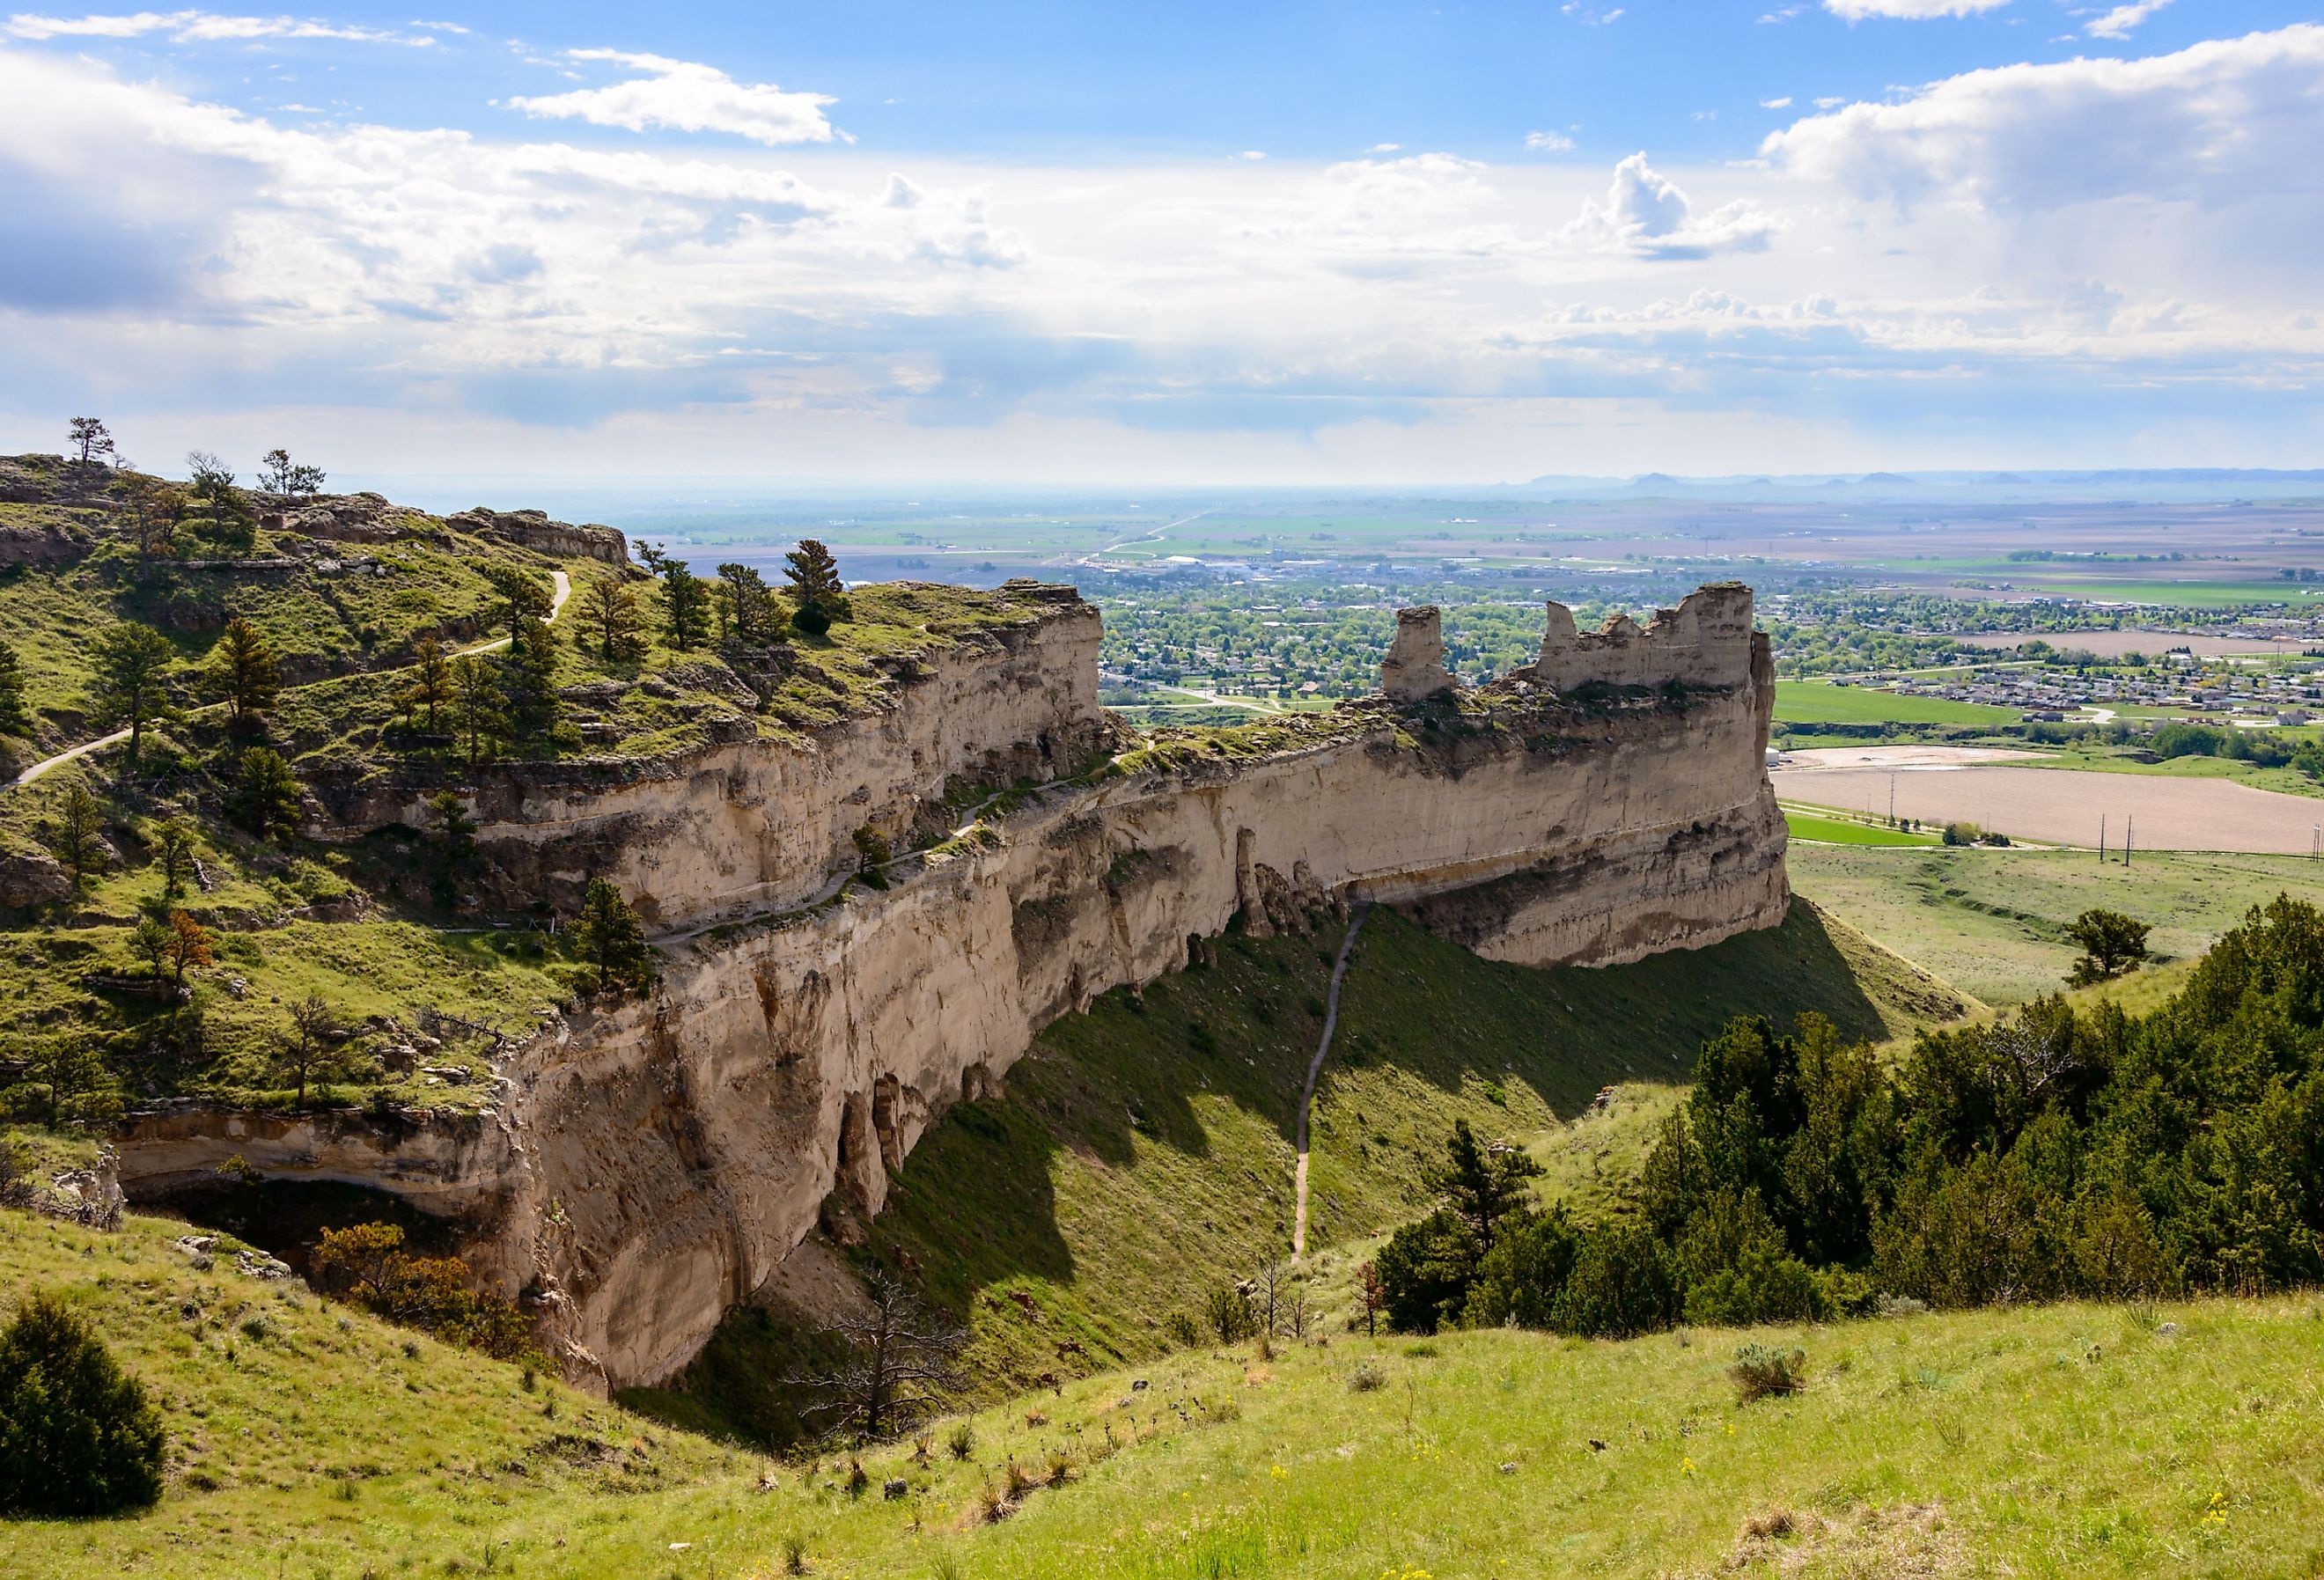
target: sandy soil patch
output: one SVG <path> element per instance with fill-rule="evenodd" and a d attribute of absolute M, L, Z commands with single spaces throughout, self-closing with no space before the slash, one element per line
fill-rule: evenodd
<path fill-rule="evenodd" d="M 1893 790 L 1897 815 L 1928 822 L 1970 821 L 2016 838 L 2095 847 L 2104 816 L 2108 846 L 2118 845 L 2134 819 L 2136 847 L 2307 855 L 2324 819 L 2324 799 L 2286 795 L 2223 780 L 2180 780 L 2150 775 L 1999 765 L 1892 772 L 1888 767 L 1829 765 L 1816 768 L 1777 768 L 1769 774 L 1779 799 L 1886 815 Z"/>
<path fill-rule="evenodd" d="M 1784 753 L 1785 770 L 1805 772 L 1835 769 L 1867 769 L 1891 770 L 1957 768 L 1962 766 L 2036 757 L 2043 753 L 2021 749 L 1900 744 L 1836 748 L 1814 748 Z"/>

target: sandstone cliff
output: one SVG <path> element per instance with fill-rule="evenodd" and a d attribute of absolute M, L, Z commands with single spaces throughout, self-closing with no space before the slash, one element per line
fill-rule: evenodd
<path fill-rule="evenodd" d="M 234 1151 L 266 1172 L 373 1182 L 474 1223 L 477 1262 L 506 1288 L 535 1294 L 575 1370 L 620 1384 L 664 1379 L 691 1358 L 725 1308 L 762 1286 L 831 1204 L 869 1214 L 934 1115 L 998 1082 L 1042 1025 L 1108 989 L 1174 971 L 1238 917 L 1252 929 L 1305 926 L 1309 910 L 1360 898 L 1400 904 L 1482 954 L 1526 964 L 1618 962 L 1777 923 L 1787 906 L 1783 826 L 1763 769 L 1773 677 L 1744 587 L 1705 587 L 1651 625 L 1579 637 L 1554 605 L 1542 662 L 1471 693 L 1450 689 L 1420 613 L 1399 627 L 1400 672 L 1429 698 L 1409 707 L 1384 698 L 1272 730 L 1248 756 L 1218 748 L 1138 749 L 1077 774 L 1083 749 L 1110 735 L 1095 696 L 1096 614 L 1061 588 L 1041 619 L 935 660 L 881 714 L 810 743 L 742 742 L 650 780 L 586 793 L 539 790 L 484 807 L 490 848 L 611 869 L 667 929 L 664 977 L 653 996 L 556 1025 L 505 1059 L 497 1112 L 454 1134 L 381 1132 L 351 1115 L 217 1129 L 215 1116 L 145 1122 L 125 1139 L 122 1173 L 133 1192 L 189 1177 Z M 893 866 L 891 888 L 832 887 L 856 826 L 917 823 L 949 779 L 970 772 L 1060 782 L 968 835 Z M 749 918 L 703 930 L 742 904 Z"/>

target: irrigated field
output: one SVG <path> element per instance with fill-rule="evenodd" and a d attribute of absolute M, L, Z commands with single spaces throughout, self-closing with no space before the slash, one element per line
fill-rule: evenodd
<path fill-rule="evenodd" d="M 1910 697 L 1867 688 L 1840 686 L 1820 681 L 1777 681 L 1775 714 L 1776 721 L 1795 724 L 1846 724 L 1895 723 L 1969 725 L 2006 724 L 2016 721 L 2022 716 L 2013 708 L 1928 698 Z"/>

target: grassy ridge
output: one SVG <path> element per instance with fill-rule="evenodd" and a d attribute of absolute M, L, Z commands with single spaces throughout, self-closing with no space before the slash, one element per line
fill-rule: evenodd
<path fill-rule="evenodd" d="M 139 1218 L 111 1237 L 0 1212 L 0 1268 L 10 1287 L 55 1287 L 89 1312 L 161 1404 L 171 1447 L 171 1487 L 156 1511 L 111 1521 L 0 1523 L 0 1574 L 88 1580 L 128 1575 L 313 1577 L 466 1573 L 750 1580 L 783 1574 L 792 1541 L 812 1574 L 835 1580 L 904 1575 L 1118 1580 L 1261 1575 L 1494 1580 L 1504 1574 L 2311 1576 L 2324 1552 L 2310 1515 L 2324 1455 L 2313 1419 L 2324 1312 L 2312 1298 L 2125 1309 L 2073 1306 L 1594 1344 L 1508 1331 L 1450 1335 L 1423 1345 L 1340 1336 L 1272 1357 L 1199 1349 L 977 1414 L 967 1461 L 892 1444 L 862 1455 L 870 1491 L 851 1498 L 836 1461 L 771 1467 L 433 1344 L 216 1264 L 203 1270 L 170 1244 L 179 1226 Z M 1724 1371 L 1745 1336 L 1804 1351 L 1809 1385 L 1795 1397 L 1740 1405 Z M 1012 1459 L 1035 1480 L 999 1524 L 981 1518 L 982 1489 L 1004 1487 Z M 1051 1452 L 1066 1455 L 1065 1478 L 1047 1486 Z"/>
<path fill-rule="evenodd" d="M 889 1206 L 871 1229 L 875 1251 L 891 1261 L 908 1254 L 933 1298 L 969 1317 L 978 1338 L 973 1371 L 994 1393 L 1156 1352 L 1163 1317 L 1193 1307 L 1205 1286 L 1287 1255 L 1292 1209 L 1293 1124 L 1300 1083 L 1315 1043 L 1337 930 L 1305 938 L 1222 939 L 1219 966 L 1162 980 L 1139 998 L 1119 990 L 1048 1029 L 1009 1076 L 1004 1101 L 956 1105 L 921 1141 L 892 1181 Z M 1311 1149 L 1311 1246 L 1352 1245 L 1409 1217 L 1426 1204 L 1418 1172 L 1458 1117 L 1492 1136 L 1528 1136 L 1578 1114 L 1608 1083 L 1683 1081 L 1702 1039 L 1735 1013 L 1821 1009 L 1853 1036 L 1878 1038 L 1967 1008 L 1958 994 L 1802 905 L 1781 929 L 1617 968 L 1536 970 L 1486 962 L 1382 909 L 1368 919 L 1344 984 L 1339 1034 L 1314 1100 Z M 725 1424 L 761 1432 L 779 1428 L 781 1402 L 761 1381 L 784 1372 L 793 1336 L 761 1312 L 732 1317 L 691 1378 L 691 1400 L 638 1400 L 705 1423 L 721 1400 L 744 1402 Z"/>

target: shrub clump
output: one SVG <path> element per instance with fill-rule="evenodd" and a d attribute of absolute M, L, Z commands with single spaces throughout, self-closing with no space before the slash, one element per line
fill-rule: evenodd
<path fill-rule="evenodd" d="M 1771 1396 L 1795 1393 L 1804 1386 L 1805 1354 L 1802 1350 L 1785 1351 L 1759 1344 L 1748 1344 L 1738 1349 L 1736 1360 L 1729 1371 L 1742 1403 L 1748 1404 Z"/>
<path fill-rule="evenodd" d="M 51 1295 L 37 1292 L 26 1299 L 0 1337 L 0 1514 L 86 1517 L 152 1505 L 162 1491 L 163 1437 L 160 1417 L 137 1380 L 124 1373 L 87 1321 Z"/>
<path fill-rule="evenodd" d="M 446 1342 L 483 1352 L 495 1359 L 524 1362 L 536 1367 L 547 1364 L 535 1344 L 533 1319 L 513 1303 L 499 1296 L 470 1289 L 471 1271 L 460 1258 L 418 1257 L 403 1250 L 403 1231 L 394 1224 L 376 1223 L 322 1232 L 312 1259 L 314 1272 L 327 1291 L 393 1323 L 421 1329 Z"/>

